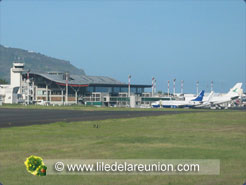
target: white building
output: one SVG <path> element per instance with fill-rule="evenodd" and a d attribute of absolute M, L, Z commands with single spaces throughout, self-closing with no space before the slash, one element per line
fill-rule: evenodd
<path fill-rule="evenodd" d="M 10 70 L 10 84 L 6 85 L 1 85 L 0 83 L 0 92 L 1 100 L 0 100 L 2 103 L 11 104 L 19 103 L 18 99 L 19 100 L 21 96 L 22 78 L 22 74 L 24 71 L 24 63 L 13 63 L 13 67 Z"/>

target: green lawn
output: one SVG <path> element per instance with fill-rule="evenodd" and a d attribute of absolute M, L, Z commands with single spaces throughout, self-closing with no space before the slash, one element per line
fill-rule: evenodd
<path fill-rule="evenodd" d="M 93 122 L 56 123 L 44 125 L 36 125 L 24 127 L 0 128 L 0 182 L 4 185 L 76 185 L 89 184 L 108 185 L 129 184 L 133 185 L 142 184 L 151 185 L 155 184 L 178 185 L 242 185 L 246 180 L 246 112 L 208 112 L 161 116 L 124 119 L 108 120 Z M 221 175 L 212 175 L 194 176 L 188 175 L 172 176 L 162 175 L 161 176 L 151 175 L 73 175 L 37 177 L 30 174 L 25 170 L 24 162 L 26 158 L 32 154 L 40 156 L 46 159 L 90 159 L 196 159 L 221 159 Z M 92 128 L 95 123 L 100 124 L 100 129 Z"/>

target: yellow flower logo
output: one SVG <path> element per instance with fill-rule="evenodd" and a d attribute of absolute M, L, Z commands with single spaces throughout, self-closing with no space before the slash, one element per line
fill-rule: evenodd
<path fill-rule="evenodd" d="M 46 173 L 47 167 L 44 165 L 43 160 L 42 158 L 37 156 L 31 155 L 32 156 L 28 157 L 24 163 L 28 172 L 34 175 L 41 176 L 46 176 Z"/>

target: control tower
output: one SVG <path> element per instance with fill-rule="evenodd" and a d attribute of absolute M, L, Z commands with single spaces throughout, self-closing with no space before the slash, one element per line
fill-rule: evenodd
<path fill-rule="evenodd" d="M 11 87 L 21 87 L 22 76 L 22 72 L 24 72 L 24 63 L 15 62 L 14 61 L 13 66 L 10 70 L 10 83 Z"/>

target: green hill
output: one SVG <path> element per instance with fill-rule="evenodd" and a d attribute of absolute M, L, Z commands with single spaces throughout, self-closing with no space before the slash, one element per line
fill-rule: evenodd
<path fill-rule="evenodd" d="M 74 66 L 68 61 L 63 60 L 50 57 L 44 55 L 39 53 L 31 52 L 26 50 L 15 48 L 3 47 L 5 46 L 0 45 L 0 79 L 4 79 L 9 82 L 10 74 L 10 67 L 11 69 L 13 61 L 20 62 L 24 62 L 25 64 L 25 69 L 29 69 L 32 71 L 42 72 L 53 71 L 65 71 L 69 72 L 73 74 L 85 74 L 84 70 L 80 69 L 79 69 Z"/>

